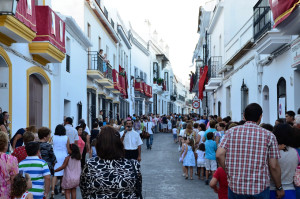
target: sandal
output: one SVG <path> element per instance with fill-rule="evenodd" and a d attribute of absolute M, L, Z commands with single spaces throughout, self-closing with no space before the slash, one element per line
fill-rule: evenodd
<path fill-rule="evenodd" d="M 51 191 L 51 194 L 50 199 L 54 199 L 54 191 Z"/>

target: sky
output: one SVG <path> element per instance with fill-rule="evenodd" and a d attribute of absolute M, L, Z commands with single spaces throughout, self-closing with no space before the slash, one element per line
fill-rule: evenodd
<path fill-rule="evenodd" d="M 173 68 L 173 70 L 177 78 L 185 84 L 188 80 L 190 71 L 195 71 L 194 67 L 190 67 L 192 64 L 193 53 L 200 35 L 197 32 L 199 8 L 202 0 L 188 0 L 184 1 L 176 0 L 106 0 L 105 4 L 109 2 L 110 6 L 117 9 L 124 22 L 129 20 L 137 34 L 145 27 L 141 25 L 147 19 L 150 21 L 152 28 L 157 30 L 159 41 L 161 37 L 168 45 L 170 49 L 169 59 Z"/>

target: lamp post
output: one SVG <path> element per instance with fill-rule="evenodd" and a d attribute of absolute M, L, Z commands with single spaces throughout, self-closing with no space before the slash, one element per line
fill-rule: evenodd
<path fill-rule="evenodd" d="M 19 0 L 1 0 L 0 3 L 0 15 L 15 15 L 17 6 L 17 4 Z"/>

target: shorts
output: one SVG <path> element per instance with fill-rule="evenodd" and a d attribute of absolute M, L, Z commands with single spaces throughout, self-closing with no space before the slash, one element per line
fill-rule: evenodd
<path fill-rule="evenodd" d="M 211 171 L 216 171 L 217 169 L 217 164 L 216 160 L 213 160 L 205 159 L 205 164 L 206 170 Z"/>
<path fill-rule="evenodd" d="M 177 134 L 173 134 L 173 138 L 176 139 L 177 139 Z"/>
<path fill-rule="evenodd" d="M 205 167 L 206 166 L 205 161 L 197 161 L 197 167 Z"/>
<path fill-rule="evenodd" d="M 167 129 L 167 124 L 162 124 L 162 128 L 165 129 Z"/>

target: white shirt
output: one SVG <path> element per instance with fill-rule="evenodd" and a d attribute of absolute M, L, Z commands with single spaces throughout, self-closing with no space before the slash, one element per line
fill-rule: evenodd
<path fill-rule="evenodd" d="M 154 126 L 153 123 L 154 122 L 148 122 L 144 124 L 144 126 L 146 129 L 146 130 L 149 134 L 153 134 L 152 127 Z"/>
<path fill-rule="evenodd" d="M 90 129 L 88 127 L 87 125 L 84 131 L 88 133 L 89 136 L 90 134 Z"/>
<path fill-rule="evenodd" d="M 66 131 L 66 135 L 68 136 L 70 144 L 76 143 L 74 142 L 78 140 L 79 140 L 78 134 L 77 130 L 73 127 L 71 126 L 73 125 L 67 124 L 65 126 Z"/>
<path fill-rule="evenodd" d="M 177 134 L 177 128 L 173 128 L 172 130 L 174 135 Z"/>
<path fill-rule="evenodd" d="M 201 131 L 197 134 L 201 136 L 200 139 L 200 143 L 199 144 L 203 143 L 203 139 L 205 132 L 206 131 Z"/>
<path fill-rule="evenodd" d="M 180 136 L 182 136 L 183 138 L 185 130 L 186 129 L 181 129 L 179 135 Z"/>
<path fill-rule="evenodd" d="M 125 150 L 135 150 L 139 148 L 137 147 L 143 144 L 143 143 L 140 136 L 136 131 L 132 130 L 133 131 L 128 131 L 125 136 L 123 142 Z M 120 137 L 122 137 L 124 133 L 124 131 L 120 132 Z"/>

